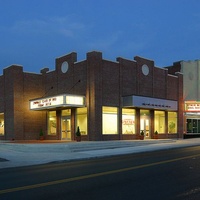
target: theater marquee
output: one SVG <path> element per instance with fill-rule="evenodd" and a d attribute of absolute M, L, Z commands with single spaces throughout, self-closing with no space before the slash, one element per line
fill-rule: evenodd
<path fill-rule="evenodd" d="M 43 110 L 60 107 L 84 107 L 85 105 L 85 97 L 83 96 L 72 95 L 68 94 L 63 94 L 65 95 L 52 96 L 54 97 L 38 98 L 39 99 L 30 100 L 29 103 L 30 110 Z"/>
<path fill-rule="evenodd" d="M 185 112 L 200 112 L 200 102 L 194 101 L 185 101 Z"/>

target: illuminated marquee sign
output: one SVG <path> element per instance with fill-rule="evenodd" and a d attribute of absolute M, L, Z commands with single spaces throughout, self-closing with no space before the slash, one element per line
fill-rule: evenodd
<path fill-rule="evenodd" d="M 185 102 L 185 111 L 186 111 L 193 112 L 191 111 L 195 112 L 199 112 L 200 110 L 200 102 L 193 101 L 191 102 Z"/>
<path fill-rule="evenodd" d="M 34 109 L 45 108 L 52 107 L 60 105 L 64 104 L 63 103 L 63 96 L 56 96 L 54 97 L 39 99 L 31 101 L 30 102 L 30 109 Z"/>
<path fill-rule="evenodd" d="M 81 97 L 77 96 L 66 96 L 66 104 L 73 105 L 84 105 L 84 98 L 80 96 Z"/>
<path fill-rule="evenodd" d="M 66 94 L 64 95 L 55 96 L 51 97 L 43 98 L 32 100 L 30 100 L 30 109 L 33 110 L 41 110 L 53 108 L 60 107 L 64 107 L 75 106 L 73 107 L 81 106 L 85 106 L 85 98 L 84 96 L 66 95 Z"/>

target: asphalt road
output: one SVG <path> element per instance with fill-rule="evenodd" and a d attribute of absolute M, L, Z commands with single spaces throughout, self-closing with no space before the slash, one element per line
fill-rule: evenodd
<path fill-rule="evenodd" d="M 140 200 L 164 200 L 175 199 L 179 200 L 190 199 L 200 199 L 200 147 L 192 147 L 159 151 L 121 156 L 117 156 L 98 159 L 90 159 L 82 161 L 55 163 L 43 165 L 5 169 L 0 169 L 0 200 L 33 200 L 53 199 L 74 200 L 79 199 L 84 200 L 88 199 L 93 200 L 129 200 L 133 199 Z"/>

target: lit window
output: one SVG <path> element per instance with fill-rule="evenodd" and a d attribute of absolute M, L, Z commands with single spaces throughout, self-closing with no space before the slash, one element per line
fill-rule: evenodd
<path fill-rule="evenodd" d="M 3 136 L 4 134 L 4 113 L 0 113 L 0 136 Z"/>
<path fill-rule="evenodd" d="M 122 111 L 122 133 L 125 134 L 135 134 L 135 109 L 131 109 L 123 108 Z"/>
<path fill-rule="evenodd" d="M 117 107 L 103 107 L 102 112 L 103 113 L 102 116 L 103 130 L 103 134 L 118 134 L 118 122 L 117 124 L 118 118 L 118 111 Z"/>
<path fill-rule="evenodd" d="M 56 111 L 49 111 L 48 114 L 48 135 L 56 135 L 56 129 L 57 125 L 56 120 Z"/>
<path fill-rule="evenodd" d="M 160 134 L 165 133 L 165 111 L 155 111 L 154 124 L 154 132 L 156 131 Z"/>
<path fill-rule="evenodd" d="M 76 123 L 77 127 L 79 126 L 81 133 L 81 135 L 87 135 L 87 108 L 77 108 L 76 113 Z"/>
<path fill-rule="evenodd" d="M 177 112 L 168 112 L 168 132 L 171 133 L 177 133 Z"/>

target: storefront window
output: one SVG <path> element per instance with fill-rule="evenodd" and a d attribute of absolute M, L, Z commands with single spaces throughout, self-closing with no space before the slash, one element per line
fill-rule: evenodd
<path fill-rule="evenodd" d="M 0 136 L 3 136 L 4 134 L 4 113 L 0 113 Z"/>
<path fill-rule="evenodd" d="M 200 120 L 198 119 L 187 119 L 187 133 L 194 133 L 192 134 L 200 133 Z"/>
<path fill-rule="evenodd" d="M 87 135 L 87 108 L 77 108 L 76 113 L 76 125 L 79 126 L 81 133 L 81 135 Z"/>
<path fill-rule="evenodd" d="M 165 112 L 163 111 L 155 111 L 154 114 L 154 131 L 156 131 L 160 134 L 165 133 Z"/>
<path fill-rule="evenodd" d="M 102 112 L 102 118 L 103 130 L 103 134 L 118 134 L 118 125 L 117 120 L 118 122 L 118 108 L 116 107 L 103 107 Z"/>
<path fill-rule="evenodd" d="M 125 134 L 135 134 L 135 109 L 131 109 L 123 108 L 122 111 L 122 133 Z"/>
<path fill-rule="evenodd" d="M 168 132 L 171 133 L 177 133 L 177 112 L 168 112 Z"/>
<path fill-rule="evenodd" d="M 56 129 L 57 125 L 56 120 L 56 111 L 49 111 L 48 114 L 48 135 L 56 135 Z"/>
<path fill-rule="evenodd" d="M 193 125 L 192 121 L 193 123 L 192 119 L 187 119 L 187 133 L 193 133 L 193 126 L 192 123 Z"/>

